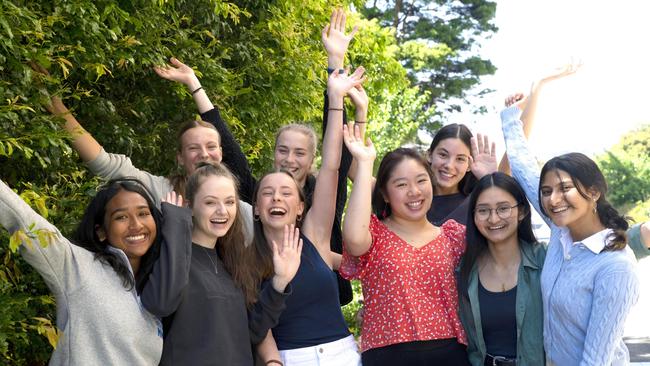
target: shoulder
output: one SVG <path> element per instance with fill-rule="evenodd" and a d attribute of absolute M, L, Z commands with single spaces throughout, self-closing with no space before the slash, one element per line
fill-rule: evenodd
<path fill-rule="evenodd" d="M 523 240 L 520 240 L 520 247 L 525 256 L 533 263 L 541 268 L 545 260 L 546 255 L 547 251 L 547 247 L 545 243 L 538 242 L 532 243 L 527 242 Z"/>
<path fill-rule="evenodd" d="M 464 240 L 465 232 L 466 229 L 464 225 L 452 219 L 449 219 L 442 224 L 440 228 L 443 235 L 453 240 Z"/>

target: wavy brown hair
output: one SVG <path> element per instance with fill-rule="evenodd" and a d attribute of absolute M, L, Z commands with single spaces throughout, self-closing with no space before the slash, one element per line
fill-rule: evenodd
<path fill-rule="evenodd" d="M 243 218 L 240 211 L 239 206 L 238 181 L 226 166 L 217 163 L 202 162 L 191 176 L 188 178 L 186 188 L 186 197 L 192 207 L 196 194 L 206 179 L 213 176 L 226 178 L 232 181 L 235 191 L 238 208 L 233 224 L 223 237 L 218 238 L 215 249 L 223 262 L 226 269 L 233 279 L 236 285 L 241 289 L 244 294 L 247 307 L 249 307 L 256 302 L 258 291 L 258 283 L 255 279 L 252 263 L 252 251 L 246 246 L 243 225 Z"/>

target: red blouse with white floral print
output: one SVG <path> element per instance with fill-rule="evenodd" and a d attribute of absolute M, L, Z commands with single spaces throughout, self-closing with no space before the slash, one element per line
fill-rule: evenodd
<path fill-rule="evenodd" d="M 376 216 L 372 215 L 369 228 L 372 236 L 372 243 L 368 252 L 359 257 L 354 257 L 344 251 L 340 272 L 344 278 L 361 280 L 364 298 L 364 311 L 361 344 L 362 351 L 374 348 L 405 342 L 455 338 L 461 343 L 467 344 L 465 333 L 458 315 L 458 296 L 455 275 L 455 270 L 465 249 L 465 226 L 452 220 L 445 222 L 441 227 L 441 233 L 430 242 L 420 248 L 416 248 L 404 241 L 384 225 Z"/>

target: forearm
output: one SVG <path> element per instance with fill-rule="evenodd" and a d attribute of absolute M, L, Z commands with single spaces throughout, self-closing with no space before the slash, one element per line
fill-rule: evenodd
<path fill-rule="evenodd" d="M 141 300 L 144 307 L 151 313 L 159 317 L 165 317 L 175 312 L 181 302 L 186 287 L 189 281 L 189 275 L 191 263 L 191 255 L 192 247 L 191 230 L 192 226 L 191 213 L 189 209 L 174 206 L 164 202 L 161 206 L 163 212 L 162 239 L 160 255 L 141 294 Z"/>
<path fill-rule="evenodd" d="M 55 115 L 62 117 L 65 121 L 64 128 L 71 136 L 72 140 L 72 145 L 84 162 L 88 162 L 94 160 L 99 154 L 102 148 L 100 144 L 88 133 L 67 108 L 65 108 Z"/>
<path fill-rule="evenodd" d="M 218 131 L 221 138 L 222 158 L 222 163 L 226 165 L 238 179 L 239 185 L 239 191 L 241 200 L 248 203 L 252 203 L 252 197 L 256 181 L 252 174 L 252 171 L 248 163 L 247 158 L 238 142 L 222 118 L 217 108 L 213 108 L 205 112 L 201 113 L 201 118 L 205 121 L 213 125 Z"/>
<path fill-rule="evenodd" d="M 343 114 L 343 97 L 339 95 L 333 95 L 328 93 L 329 104 L 327 119 L 327 129 L 323 138 L 322 159 L 321 169 L 338 170 L 340 166 L 342 146 L 343 145 L 342 136 Z"/>
<path fill-rule="evenodd" d="M 281 366 L 276 363 L 269 363 L 270 360 L 274 360 L 281 361 L 281 357 L 278 349 L 272 334 L 271 330 L 269 330 L 266 337 L 261 343 L 257 345 L 256 349 L 259 356 L 261 358 L 265 365 L 274 366 Z"/>
<path fill-rule="evenodd" d="M 369 229 L 370 218 L 372 211 L 371 199 L 372 189 L 372 161 L 359 162 L 359 163 L 345 217 L 343 224 L 343 238 L 347 252 L 354 256 L 359 256 L 365 254 L 370 247 L 371 239 Z"/>
<path fill-rule="evenodd" d="M 527 197 L 536 210 L 541 214 L 538 192 L 539 176 L 539 165 L 530 150 L 524 135 L 521 123 L 519 119 L 519 108 L 513 106 L 505 109 L 501 113 L 502 125 L 508 159 L 512 172 L 513 176 L 522 187 Z M 550 221 L 542 215 L 542 217 L 550 226 Z"/>
<path fill-rule="evenodd" d="M 198 110 L 201 114 L 206 112 L 214 108 L 214 107 L 207 94 L 206 90 L 202 88 L 201 83 L 195 75 L 192 75 L 185 84 L 189 91 L 192 95 L 195 102 Z"/>
<path fill-rule="evenodd" d="M 248 312 L 249 326 L 249 331 L 251 342 L 254 346 L 263 342 L 269 331 L 278 324 L 279 318 L 286 307 L 286 300 L 291 294 L 291 288 L 286 286 L 282 291 L 278 291 L 271 283 L 265 283 L 261 290 L 257 301 Z"/>

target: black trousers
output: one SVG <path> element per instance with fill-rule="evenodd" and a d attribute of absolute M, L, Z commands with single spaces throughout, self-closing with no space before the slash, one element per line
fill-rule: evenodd
<path fill-rule="evenodd" d="M 397 365 L 420 366 L 470 366 L 465 346 L 457 342 L 457 338 L 449 339 L 400 343 L 383 347 L 370 349 L 362 353 L 362 364 L 365 366 L 393 366 Z"/>

